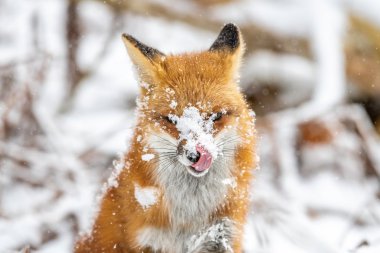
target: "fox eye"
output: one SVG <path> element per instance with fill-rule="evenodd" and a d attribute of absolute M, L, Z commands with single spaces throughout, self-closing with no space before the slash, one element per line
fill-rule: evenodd
<path fill-rule="evenodd" d="M 162 117 L 168 122 L 175 125 L 177 124 L 177 122 L 173 117 L 167 116 Z"/>
<path fill-rule="evenodd" d="M 217 112 L 219 113 L 213 114 L 211 118 L 213 122 L 214 122 L 218 121 L 222 118 L 223 114 L 222 112 Z"/>

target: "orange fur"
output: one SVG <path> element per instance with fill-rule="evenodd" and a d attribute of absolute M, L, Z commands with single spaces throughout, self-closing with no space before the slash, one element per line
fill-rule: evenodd
<path fill-rule="evenodd" d="M 247 105 L 237 85 L 237 73 L 244 48 L 239 32 L 240 46 L 233 50 L 224 49 L 211 51 L 164 56 L 159 54 L 147 56 L 143 54 L 135 44 L 124 36 L 124 41 L 132 60 L 138 69 L 141 81 L 145 87 L 141 90 L 138 121 L 129 152 L 124 158 L 126 165 L 117 179 L 118 186 L 107 190 L 104 196 L 100 207 L 100 211 L 90 234 L 80 239 L 75 246 L 75 253 L 120 252 L 152 252 L 149 248 L 141 247 L 136 240 L 136 234 L 141 228 L 150 227 L 161 229 L 169 229 L 172 225 L 169 218 L 170 208 L 165 201 L 165 192 L 155 178 L 154 171 L 158 160 L 145 161 L 141 159 L 147 140 L 151 134 L 163 131 L 178 139 L 179 134 L 175 126 L 164 120 L 163 116 L 170 114 L 181 115 L 185 107 L 189 105 L 203 105 L 200 111 L 209 115 L 213 112 L 217 112 L 223 109 L 227 109 L 229 113 L 221 120 L 215 123 L 215 136 L 229 125 L 236 126 L 238 134 L 243 140 L 235 150 L 233 176 L 236 180 L 236 187 L 230 188 L 227 195 L 216 211 L 210 214 L 210 222 L 227 216 L 237 224 L 237 233 L 232 244 L 234 252 L 241 252 L 241 239 L 249 201 L 249 185 L 252 177 L 251 173 L 256 164 L 255 157 L 255 139 L 254 124 Z M 144 210 L 135 198 L 134 193 L 136 184 L 142 187 L 154 187 L 158 193 L 156 203 Z M 176 100 L 178 104 L 174 109 L 168 105 L 172 100 Z M 185 229 L 192 224 L 180 224 Z M 153 149 L 148 152 L 157 155 Z"/>

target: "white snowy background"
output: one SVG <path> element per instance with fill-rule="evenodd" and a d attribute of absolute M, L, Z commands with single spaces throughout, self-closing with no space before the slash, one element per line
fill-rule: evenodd
<path fill-rule="evenodd" d="M 262 40 L 259 36 L 246 36 L 248 49 L 242 73 L 241 87 L 248 97 L 254 93 L 253 109 L 257 111 L 259 165 L 252 188 L 252 203 L 244 240 L 244 252 L 293 253 L 304 252 L 327 253 L 340 252 L 355 253 L 380 252 L 380 145 L 375 128 L 363 105 L 354 103 L 351 97 L 358 93 L 353 82 L 346 75 L 345 39 L 348 32 L 350 15 L 361 17 L 380 29 L 380 2 L 375 0 L 231 0 L 227 1 L 187 0 L 111 1 L 83 0 L 0 0 L 0 252 L 17 252 L 28 244 L 33 252 L 58 253 L 71 252 L 76 235 L 88 226 L 102 186 L 112 172 L 113 163 L 128 147 L 135 119 L 135 104 L 138 88 L 131 64 L 121 40 L 121 33 L 126 32 L 165 53 L 173 53 L 206 49 L 211 45 L 223 23 L 234 22 L 249 34 L 251 25 L 281 38 L 291 38 L 308 42 L 308 53 L 298 53 L 297 43 L 292 49 L 292 40 L 284 40 L 286 44 L 276 44 L 278 51 L 259 46 L 251 51 L 249 47 Z M 372 97 L 380 99 L 378 82 L 369 87 Z M 269 87 L 277 87 L 273 100 L 266 100 L 271 91 Z M 123 4 L 126 8 L 111 8 Z M 69 14 L 73 5 L 75 14 Z"/>

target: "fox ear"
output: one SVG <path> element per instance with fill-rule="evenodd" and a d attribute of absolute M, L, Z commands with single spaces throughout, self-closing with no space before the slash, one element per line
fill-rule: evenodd
<path fill-rule="evenodd" d="M 241 40 L 242 40 L 240 32 L 237 26 L 231 23 L 224 25 L 217 38 L 212 45 L 209 50 L 212 51 L 226 51 L 233 52 L 238 49 L 241 44 Z"/>
<path fill-rule="evenodd" d="M 122 37 L 124 43 L 127 49 L 129 55 L 133 63 L 137 69 L 137 71 L 141 80 L 149 83 L 153 82 L 156 74 L 160 67 L 160 63 L 165 60 L 165 55 L 158 50 L 150 47 L 142 43 L 130 35 L 126 34 L 123 34 Z"/>
<path fill-rule="evenodd" d="M 224 25 L 217 38 L 212 45 L 209 50 L 211 52 L 221 53 L 224 58 L 229 65 L 232 71 L 233 78 L 237 78 L 239 69 L 241 64 L 241 60 L 245 49 L 245 45 L 241 34 L 238 27 L 231 23 Z"/>

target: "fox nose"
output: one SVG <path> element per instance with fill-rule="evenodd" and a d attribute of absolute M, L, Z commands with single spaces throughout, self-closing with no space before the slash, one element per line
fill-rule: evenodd
<path fill-rule="evenodd" d="M 195 154 L 195 152 L 186 152 L 186 156 L 189 161 L 193 163 L 195 163 L 199 161 L 201 155 L 197 150 Z"/>

